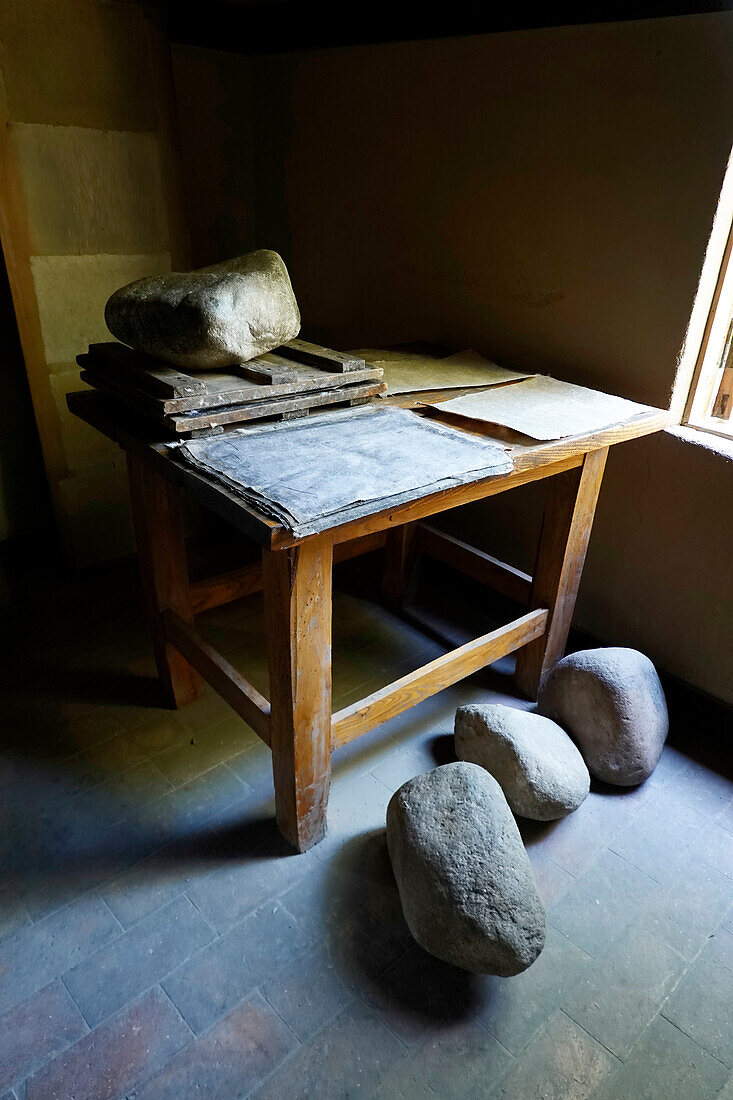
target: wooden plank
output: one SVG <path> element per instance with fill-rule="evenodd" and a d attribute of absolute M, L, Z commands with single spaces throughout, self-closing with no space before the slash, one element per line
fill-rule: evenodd
<path fill-rule="evenodd" d="M 282 354 L 297 361 L 335 372 L 340 373 L 363 369 L 366 365 L 365 360 L 347 353 L 325 348 L 299 339 L 294 339 L 282 345 L 278 350 Z"/>
<path fill-rule="evenodd" d="M 269 747 L 270 741 L 270 705 L 268 700 L 252 685 L 192 626 L 171 610 L 166 610 L 162 616 L 164 633 L 168 641 L 207 681 L 234 710 L 261 738 Z"/>
<path fill-rule="evenodd" d="M 387 721 L 427 698 L 543 635 L 547 624 L 548 612 L 544 609 L 536 609 L 506 625 L 480 637 L 444 655 L 333 715 L 332 722 L 332 740 L 335 747 L 348 743 L 374 727 Z"/>
<path fill-rule="evenodd" d="M 176 488 L 133 454 L 127 454 L 127 463 L 130 486 L 132 516 L 139 561 L 145 605 L 158 673 L 168 705 L 179 708 L 202 694 L 203 684 L 197 672 L 167 640 L 162 619 L 163 611 L 172 610 L 185 622 L 193 623 L 180 494 Z"/>
<path fill-rule="evenodd" d="M 295 364 L 279 356 L 267 354 L 240 364 L 232 368 L 232 373 L 241 374 L 245 377 L 263 384 L 286 383 L 293 380 L 293 377 L 297 370 Z"/>
<path fill-rule="evenodd" d="M 103 377 L 110 377 L 113 381 L 118 378 L 153 396 L 172 397 L 183 397 L 205 393 L 206 387 L 204 381 L 197 377 L 177 370 L 161 361 L 144 355 L 120 343 L 107 342 L 89 345 L 88 353 L 76 357 L 80 367 L 93 369 Z"/>
<path fill-rule="evenodd" d="M 521 604 L 529 604 L 532 586 L 532 579 L 529 575 L 470 545 L 455 537 L 425 524 L 420 524 L 418 537 L 420 550 L 510 598 Z"/>
<path fill-rule="evenodd" d="M 536 699 L 541 682 L 563 654 L 571 622 L 609 448 L 588 453 L 582 467 L 559 476 L 550 483 L 541 532 L 532 589 L 531 607 L 549 607 L 549 621 L 545 637 L 524 648 L 518 656 L 515 680 L 518 688 L 530 698 Z"/>
<path fill-rule="evenodd" d="M 382 579 L 382 594 L 385 604 L 396 612 L 410 599 L 415 580 L 418 554 L 417 531 L 417 523 L 411 522 L 385 532 L 385 555 Z"/>
<path fill-rule="evenodd" d="M 223 605 L 263 589 L 261 562 L 250 565 L 215 577 L 199 581 L 191 585 L 191 598 L 194 614 L 198 614 L 206 610 Z M 334 547 L 334 565 L 384 547 L 385 534 L 380 532 L 347 543 L 343 543 Z"/>
<path fill-rule="evenodd" d="M 364 402 L 383 391 L 384 385 L 379 382 L 344 386 L 337 389 L 320 389 L 285 397 L 274 397 L 269 402 L 259 401 L 205 410 L 195 414 L 163 414 L 161 404 L 151 402 L 150 398 L 141 398 L 130 388 L 110 379 L 100 377 L 91 371 L 83 370 L 80 377 L 82 381 L 121 401 L 134 412 L 144 414 L 160 426 L 161 431 L 184 438 L 194 433 L 200 434 L 231 424 L 245 423 L 273 417 L 288 419 L 307 414 L 309 409 L 341 404 L 356 404 Z"/>
<path fill-rule="evenodd" d="M 287 413 L 361 401 L 384 392 L 385 386 L 382 382 L 371 382 L 366 384 L 342 386 L 335 389 L 322 390 L 264 401 L 252 402 L 218 410 L 208 410 L 196 415 L 171 415 L 163 418 L 164 423 L 178 434 L 220 426 L 261 420 L 270 417 L 282 416 Z"/>
<path fill-rule="evenodd" d="M 330 775 L 331 739 L 331 626 L 332 543 L 328 537 L 320 536 L 289 552 L 263 551 L 263 572 L 270 673 L 271 714 L 270 727 L 278 827 L 285 839 L 299 851 L 306 851 L 325 835 Z"/>
<path fill-rule="evenodd" d="M 334 388 L 333 371 L 305 365 L 274 354 L 260 357 L 226 370 L 194 372 L 179 370 L 163 362 L 144 355 L 120 343 L 108 342 L 90 345 L 89 352 L 76 358 L 79 365 L 115 385 L 124 386 L 151 399 L 164 402 L 159 411 L 170 413 L 271 399 L 305 391 Z M 383 369 L 362 364 L 362 369 L 352 370 L 338 385 L 382 380 Z"/>

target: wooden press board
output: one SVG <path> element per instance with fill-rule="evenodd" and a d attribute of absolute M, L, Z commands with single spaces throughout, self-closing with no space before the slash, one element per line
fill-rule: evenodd
<path fill-rule="evenodd" d="M 191 372 L 175 368 L 136 352 L 120 343 L 91 344 L 88 354 L 79 356 L 77 360 L 82 369 L 82 380 L 150 417 L 178 435 L 221 429 L 225 425 L 273 417 L 288 418 L 307 414 L 309 409 L 329 405 L 349 405 L 360 404 L 383 391 L 382 371 L 356 356 L 294 339 L 269 354 L 223 371 Z"/>

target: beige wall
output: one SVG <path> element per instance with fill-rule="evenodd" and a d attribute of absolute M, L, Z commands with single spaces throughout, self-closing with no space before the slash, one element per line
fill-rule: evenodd
<path fill-rule="evenodd" d="M 288 259 L 307 330 L 342 347 L 430 338 L 478 348 L 507 365 L 538 370 L 652 403 L 667 406 L 733 133 L 733 13 L 564 28 L 432 42 L 397 44 L 251 59 L 198 53 L 196 70 L 215 91 L 231 172 L 241 172 L 255 130 L 256 180 L 237 196 L 234 175 L 207 187 L 209 138 L 189 103 L 181 101 L 181 128 L 187 135 L 186 173 L 201 258 L 212 259 L 206 241 L 280 248 Z M 733 576 L 729 564 L 733 463 L 666 434 L 620 448 L 610 461 L 579 603 L 578 622 L 608 642 L 638 645 L 666 668 L 712 694 L 733 703 Z M 542 491 L 529 489 L 453 516 L 450 522 L 482 544 L 529 565 Z M 193 71 L 190 50 L 173 55 L 178 83 Z M 248 231 L 222 237 L 223 217 Z M 239 88 L 237 74 L 252 97 L 251 109 Z"/>
<path fill-rule="evenodd" d="M 170 269 L 171 261 L 187 262 L 172 138 L 172 86 L 167 45 L 157 26 L 137 6 L 92 0 L 5 0 L 0 10 L 0 118 L 2 134 L 0 192 L 2 242 L 49 483 L 59 523 L 71 557 L 80 564 L 121 555 L 131 548 L 123 457 L 115 446 L 66 412 L 65 394 L 81 387 L 75 358 L 91 341 L 109 339 L 103 316 L 104 301 L 115 288 L 144 274 Z"/>

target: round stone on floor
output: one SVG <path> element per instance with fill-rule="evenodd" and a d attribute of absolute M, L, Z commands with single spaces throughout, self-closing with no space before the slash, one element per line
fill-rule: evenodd
<path fill-rule="evenodd" d="M 549 719 L 538 714 L 499 704 L 478 704 L 459 707 L 455 717 L 455 751 L 459 759 L 477 764 L 491 773 L 500 785 L 513 812 L 526 818 L 541 821 L 558 819 L 577 809 L 589 793 L 590 775 L 580 752 L 562 728 Z"/>
<path fill-rule="evenodd" d="M 649 777 L 658 763 L 668 732 L 668 713 L 663 689 L 653 664 L 644 654 L 632 649 L 611 647 L 582 651 L 563 658 L 548 675 L 539 692 L 538 708 L 541 713 L 557 722 L 570 734 L 582 753 L 591 774 L 608 783 L 621 786 L 637 785 Z"/>
<path fill-rule="evenodd" d="M 425 950 L 439 959 L 468 971 L 510 976 L 527 969 L 539 955 L 545 943 L 545 913 L 518 828 L 500 786 L 488 772 L 473 763 L 459 762 L 445 765 L 408 781 L 391 797 L 387 813 L 387 843 L 405 917 L 412 935 Z"/>

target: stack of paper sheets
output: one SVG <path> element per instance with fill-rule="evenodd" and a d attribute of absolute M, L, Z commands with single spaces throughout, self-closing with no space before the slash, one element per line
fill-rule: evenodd
<path fill-rule="evenodd" d="M 505 369 L 488 360 L 475 351 L 470 349 L 441 358 L 409 352 L 378 349 L 362 349 L 354 353 L 363 358 L 372 366 L 382 368 L 387 397 L 395 394 L 501 385 L 530 377 L 529 374 Z"/>
<path fill-rule="evenodd" d="M 298 536 L 314 533 L 432 492 L 512 471 L 513 463 L 501 446 L 426 419 L 404 409 L 368 406 L 338 413 L 324 414 L 291 423 L 268 424 L 181 443 L 179 452 L 184 461 L 223 484 L 258 511 L 282 523 Z"/>

